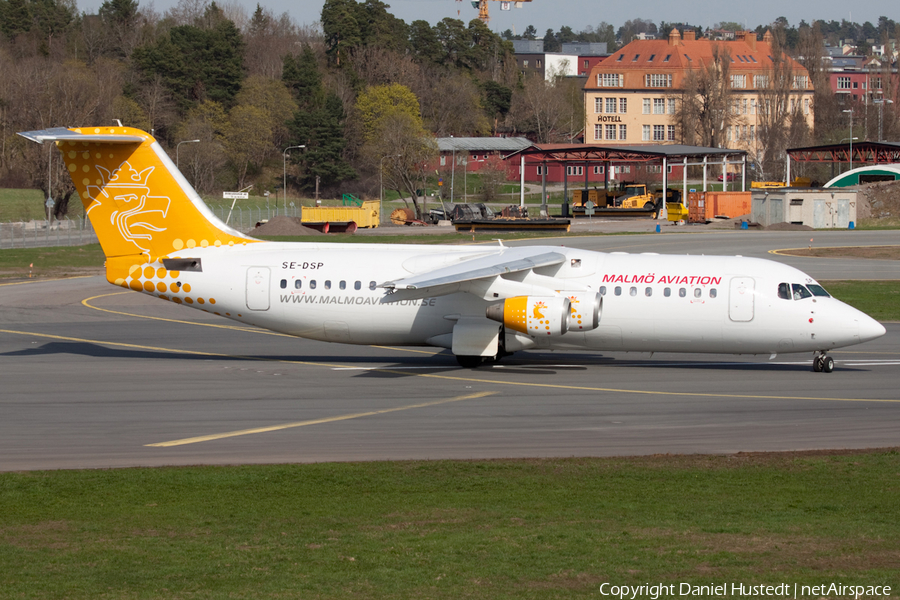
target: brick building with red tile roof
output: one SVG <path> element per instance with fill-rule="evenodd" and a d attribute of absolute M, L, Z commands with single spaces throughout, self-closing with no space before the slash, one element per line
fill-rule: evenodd
<path fill-rule="evenodd" d="M 731 116 L 724 128 L 724 147 L 754 151 L 758 139 L 760 95 L 769 85 L 774 64 L 771 33 L 767 32 L 761 42 L 753 32 L 739 32 L 734 41 L 697 39 L 694 31 L 686 30 L 683 39 L 677 29 L 673 29 L 667 39 L 635 40 L 593 67 L 584 86 L 586 127 L 584 139 L 586 144 L 635 144 L 684 143 L 676 117 L 686 82 L 691 71 L 699 71 L 714 60 L 714 51 L 725 50 L 730 58 Z M 793 87 L 790 92 L 790 108 L 802 114 L 811 129 L 813 125 L 812 105 L 813 89 L 807 70 L 790 57 L 785 57 L 793 77 Z"/>

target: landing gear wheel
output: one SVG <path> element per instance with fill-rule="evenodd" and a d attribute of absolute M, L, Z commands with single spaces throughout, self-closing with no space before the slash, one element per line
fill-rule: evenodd
<path fill-rule="evenodd" d="M 833 358 L 824 354 L 822 354 L 815 357 L 813 363 L 813 368 L 814 372 L 820 372 L 831 373 L 834 368 L 834 362 Z"/>

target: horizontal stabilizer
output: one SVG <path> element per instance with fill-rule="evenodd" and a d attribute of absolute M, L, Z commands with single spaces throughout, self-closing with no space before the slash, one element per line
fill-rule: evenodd
<path fill-rule="evenodd" d="M 93 133 L 80 133 L 61 127 L 23 132 L 17 134 L 36 143 L 66 141 L 89 142 L 116 143 L 120 144 L 133 143 L 141 143 L 148 138 L 142 136 L 104 133 L 104 128 L 94 128 Z"/>

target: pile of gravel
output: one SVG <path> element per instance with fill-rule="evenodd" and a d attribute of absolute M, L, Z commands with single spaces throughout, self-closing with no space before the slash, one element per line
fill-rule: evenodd
<path fill-rule="evenodd" d="M 292 236 L 315 235 L 326 235 L 315 229 L 303 225 L 299 217 L 278 216 L 271 219 L 267 222 L 256 227 L 248 233 L 254 236 Z"/>

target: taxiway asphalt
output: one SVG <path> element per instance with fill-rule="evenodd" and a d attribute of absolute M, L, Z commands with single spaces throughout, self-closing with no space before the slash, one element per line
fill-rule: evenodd
<path fill-rule="evenodd" d="M 0 470 L 370 460 L 703 453 L 900 446 L 900 324 L 887 324 L 888 334 L 876 341 L 832 353 L 837 363 L 832 374 L 812 373 L 810 355 L 786 355 L 775 358 L 696 355 L 559 352 L 522 352 L 496 365 L 472 371 L 459 369 L 450 353 L 426 348 L 362 347 L 307 341 L 260 330 L 110 286 L 101 277 L 0 283 Z M 811 236 L 819 246 L 895 244 L 897 232 L 720 232 L 695 235 L 650 235 L 568 239 L 565 245 L 613 251 L 761 256 L 794 264 L 819 279 L 900 279 L 895 261 L 796 258 L 770 254 L 771 249 L 805 246 Z"/>

